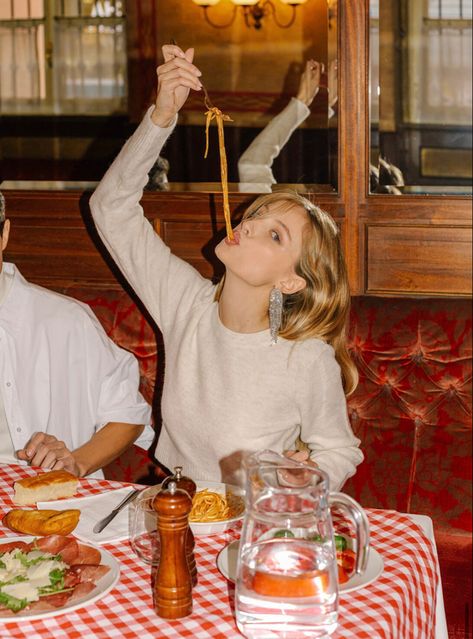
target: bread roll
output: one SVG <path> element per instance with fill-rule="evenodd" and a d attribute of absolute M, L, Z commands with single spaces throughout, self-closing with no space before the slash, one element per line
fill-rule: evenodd
<path fill-rule="evenodd" d="M 47 501 L 71 496 L 75 494 L 78 484 L 78 478 L 64 470 L 58 470 L 43 473 L 17 481 L 14 485 L 15 493 L 13 499 L 14 503 L 20 505 L 34 505 L 40 501 Z"/>
<path fill-rule="evenodd" d="M 54 510 L 27 510 L 15 509 L 8 512 L 3 519 L 3 523 L 13 531 L 31 535 L 44 536 L 56 534 L 59 535 L 67 535 L 73 531 L 77 525 L 80 517 L 80 510 L 76 509 L 70 509 L 62 511 Z"/>

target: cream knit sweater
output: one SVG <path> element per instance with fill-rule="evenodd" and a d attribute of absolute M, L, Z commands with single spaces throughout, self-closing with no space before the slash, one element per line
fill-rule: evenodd
<path fill-rule="evenodd" d="M 169 468 L 182 464 L 185 474 L 195 479 L 242 483 L 241 459 L 246 452 L 269 448 L 280 452 L 293 447 L 298 434 L 310 446 L 312 459 L 329 474 L 332 491 L 339 489 L 363 458 L 359 444 L 349 425 L 340 372 L 332 347 L 317 339 L 296 342 L 279 339 L 277 345 L 271 347 L 269 330 L 251 334 L 235 333 L 226 328 L 219 319 L 218 304 L 213 301 L 215 287 L 187 263 L 173 255 L 145 218 L 139 203 L 149 170 L 154 163 L 173 127 L 163 129 L 154 125 L 150 118 L 151 109 L 109 169 L 91 198 L 91 210 L 100 235 L 118 265 L 162 331 L 166 354 L 164 385 L 162 399 L 162 426 L 156 451 L 156 458 Z"/>

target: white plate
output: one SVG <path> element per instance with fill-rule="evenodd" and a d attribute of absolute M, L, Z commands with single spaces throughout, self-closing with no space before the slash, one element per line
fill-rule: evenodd
<path fill-rule="evenodd" d="M 237 522 L 243 518 L 243 512 L 240 516 L 222 521 L 200 523 L 194 522 L 190 522 L 190 526 L 195 536 L 201 536 L 221 534 L 228 529 L 234 526 L 236 522 Z M 224 495 L 229 492 L 235 495 L 242 496 L 244 495 L 244 489 L 238 486 L 229 484 L 206 481 L 196 481 L 197 491 L 207 489 L 210 491 L 219 493 Z"/>
<path fill-rule="evenodd" d="M 14 615 L 4 616 L 0 613 L 0 622 L 11 622 L 26 620 L 44 619 L 64 614 L 89 605 L 94 603 L 106 595 L 115 586 L 119 579 L 120 573 L 120 569 L 118 561 L 107 551 L 91 544 L 84 544 L 95 548 L 101 552 L 101 564 L 110 567 L 109 572 L 98 580 L 95 589 L 83 597 L 56 609 L 52 610 L 37 612 L 20 611 Z M 2 543 L 10 543 L 14 541 L 23 541 L 27 543 L 35 538 L 32 536 L 19 536 L 17 537 L 2 538 L 0 541 L 0 553 Z"/>
<path fill-rule="evenodd" d="M 342 593 L 353 591 L 366 586 L 374 582 L 382 573 L 384 566 L 383 560 L 379 553 L 373 548 L 370 548 L 367 567 L 363 575 L 353 575 L 346 583 L 339 585 L 339 592 Z M 230 581 L 234 583 L 235 579 L 239 544 L 239 540 L 235 540 L 221 550 L 217 557 L 217 566 L 221 573 Z"/>

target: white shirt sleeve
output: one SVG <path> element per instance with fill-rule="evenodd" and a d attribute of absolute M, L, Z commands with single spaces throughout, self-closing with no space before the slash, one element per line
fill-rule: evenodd
<path fill-rule="evenodd" d="M 271 167 L 274 160 L 288 141 L 295 129 L 299 127 L 310 114 L 310 109 L 302 102 L 296 98 L 292 98 L 288 105 L 268 123 L 266 127 L 259 133 L 239 159 L 238 166 L 240 185 L 240 191 L 250 190 L 251 186 L 255 187 L 257 182 L 259 187 L 265 186 L 266 190 L 270 190 L 271 185 L 276 183 Z"/>
<path fill-rule="evenodd" d="M 93 403 L 92 409 L 96 416 L 96 431 L 111 422 L 145 425 L 145 428 L 135 444 L 148 449 L 154 438 L 154 432 L 151 426 L 151 409 L 138 390 L 140 381 L 138 364 L 136 358 L 130 353 L 116 345 L 106 334 L 100 323 L 88 308 L 83 307 L 85 312 L 82 323 L 82 346 L 86 351 L 87 371 L 87 376 L 89 384 L 88 393 Z"/>
<path fill-rule="evenodd" d="M 331 346 L 326 345 L 317 358 L 300 370 L 297 385 L 297 394 L 301 415 L 301 440 L 309 445 L 311 459 L 329 475 L 331 491 L 338 491 L 349 477 L 355 474 L 356 467 L 363 459 L 363 454 L 359 448 L 360 441 L 353 433 L 348 419 L 346 398 L 343 390 L 340 369 Z"/>
<path fill-rule="evenodd" d="M 163 333 L 173 325 L 176 313 L 186 314 L 200 293 L 213 290 L 212 283 L 200 275 L 191 265 L 172 254 L 144 216 L 140 201 L 151 168 L 175 125 L 165 129 L 156 126 L 151 119 L 152 106 L 132 137 L 127 142 L 101 181 L 90 200 L 91 212 L 102 240 L 126 278 L 143 302 Z"/>

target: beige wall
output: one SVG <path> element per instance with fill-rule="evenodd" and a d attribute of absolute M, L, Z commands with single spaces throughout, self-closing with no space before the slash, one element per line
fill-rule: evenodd
<path fill-rule="evenodd" d="M 203 73 L 203 81 L 218 107 L 238 112 L 238 123 L 258 126 L 268 119 L 267 110 L 278 110 L 280 105 L 276 103 L 281 94 L 293 94 L 297 91 L 298 81 L 304 60 L 311 57 L 327 63 L 327 35 L 328 25 L 326 0 L 307 0 L 306 4 L 298 7 L 296 20 L 290 28 L 284 29 L 277 26 L 272 16 L 264 17 L 260 31 L 246 27 L 241 8 L 233 26 L 223 29 L 212 28 L 205 20 L 202 9 L 189 0 L 157 0 L 157 21 L 158 41 L 160 45 L 174 40 L 183 48 L 196 47 L 196 61 Z M 222 0 L 217 6 L 209 8 L 209 14 L 215 23 L 225 23 L 230 19 L 233 5 L 229 0 Z M 291 14 L 291 9 L 278 0 L 273 0 L 280 22 L 286 22 Z M 189 103 L 187 113 L 187 121 L 195 120 L 191 112 L 198 112 L 200 100 L 193 97 Z"/>

